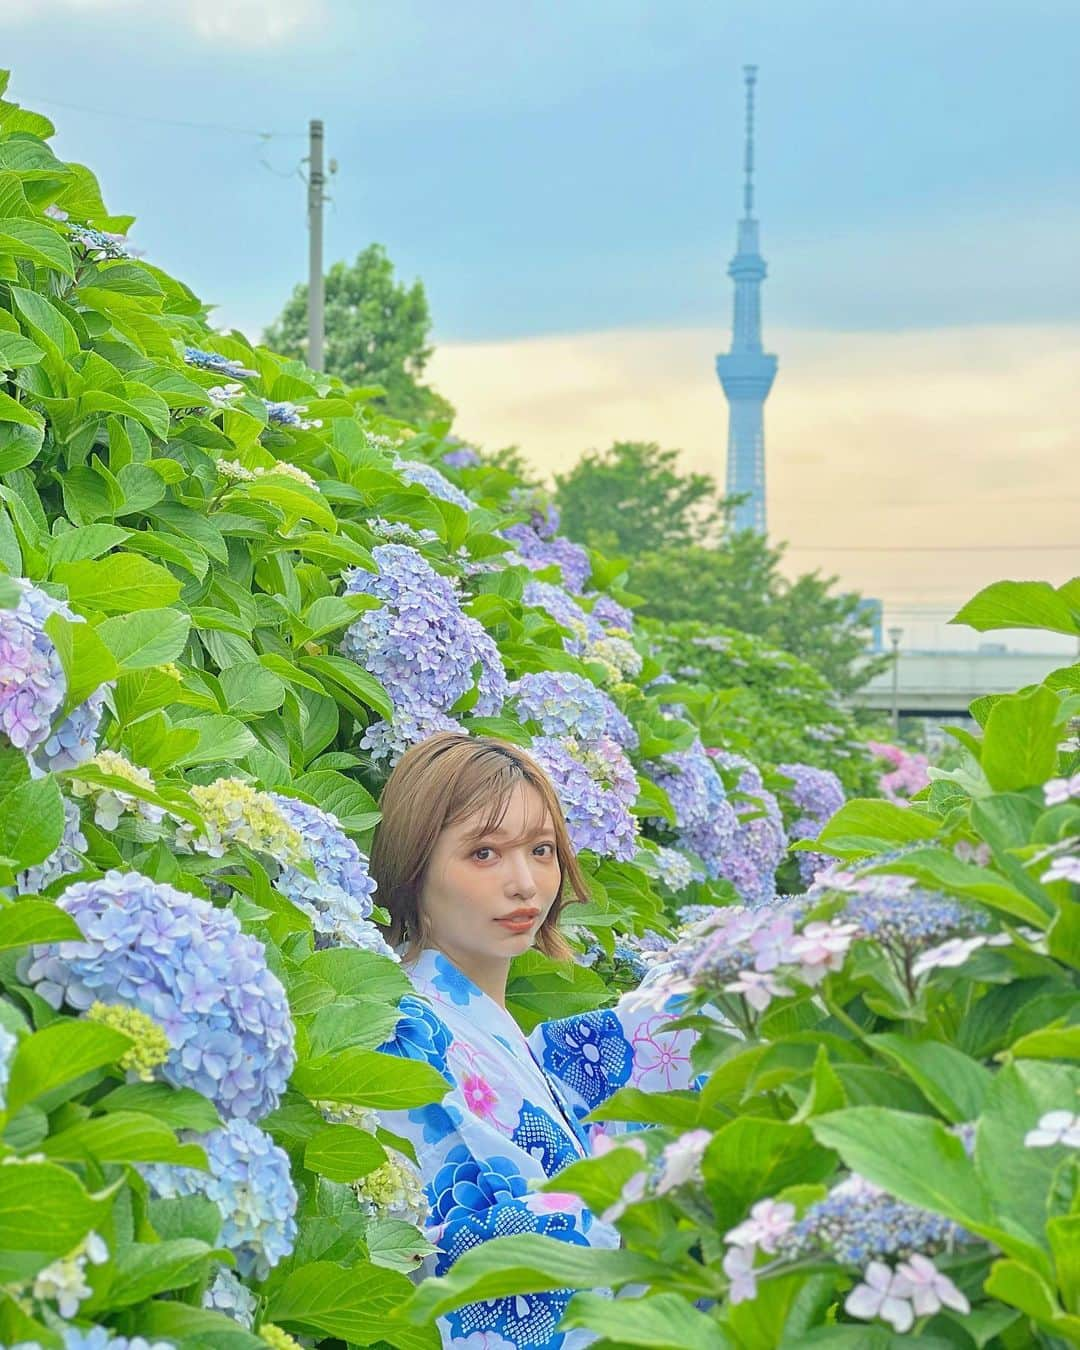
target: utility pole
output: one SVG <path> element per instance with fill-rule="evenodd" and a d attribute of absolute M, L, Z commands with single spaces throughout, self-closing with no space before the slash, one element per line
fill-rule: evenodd
<path fill-rule="evenodd" d="M 323 166 L 324 132 L 322 119 L 311 119 L 309 128 L 310 137 L 308 192 L 309 254 L 308 311 L 308 339 L 307 362 L 313 370 L 322 372 L 324 356 L 324 291 L 323 236 L 324 170 Z"/>
<path fill-rule="evenodd" d="M 888 628 L 888 635 L 892 648 L 893 661 L 892 676 L 891 720 L 894 739 L 898 738 L 900 726 L 899 711 L 899 647 L 903 634 L 903 629 L 897 626 Z"/>

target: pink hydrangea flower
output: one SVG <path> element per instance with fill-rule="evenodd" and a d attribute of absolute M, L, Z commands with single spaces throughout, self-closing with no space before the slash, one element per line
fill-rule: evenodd
<path fill-rule="evenodd" d="M 750 970 L 742 972 L 736 980 L 724 985 L 725 991 L 742 995 L 751 1007 L 760 1012 L 766 1009 L 774 997 L 778 997 L 792 993 L 791 989 L 781 983 L 772 974 Z"/>
<path fill-rule="evenodd" d="M 965 963 L 975 951 L 987 944 L 988 938 L 982 934 L 967 939 L 953 938 L 924 952 L 917 957 L 912 966 L 912 973 L 916 978 L 931 970 L 944 967 L 957 967 Z"/>
<path fill-rule="evenodd" d="M 722 1261 L 722 1269 L 731 1282 L 728 1297 L 732 1305 L 755 1299 L 757 1292 L 757 1286 L 754 1270 L 755 1248 L 751 1246 L 735 1246 L 729 1248 Z"/>
<path fill-rule="evenodd" d="M 912 1255 L 908 1261 L 899 1263 L 896 1268 L 897 1276 L 905 1279 L 911 1287 L 910 1295 L 916 1315 L 921 1317 L 937 1313 L 946 1306 L 964 1314 L 970 1313 L 970 1305 L 967 1299 L 949 1278 L 938 1270 L 931 1259 L 917 1253 Z"/>
<path fill-rule="evenodd" d="M 698 1174 L 704 1152 L 712 1138 L 711 1132 L 703 1128 L 685 1133 L 663 1149 L 661 1175 L 656 1185 L 656 1194 L 663 1194 L 694 1179 Z"/>
<path fill-rule="evenodd" d="M 848 951 L 858 931 L 858 925 L 848 923 L 815 921 L 806 925 L 801 935 L 795 939 L 791 947 L 791 954 L 801 965 L 800 977 L 807 983 L 813 985 L 819 984 L 827 972 L 841 969 Z"/>
<path fill-rule="evenodd" d="M 844 1308 L 852 1316 L 866 1321 L 878 1316 L 888 1322 L 900 1333 L 908 1331 L 914 1323 L 915 1315 L 911 1300 L 914 1291 L 912 1285 L 905 1276 L 895 1273 L 881 1261 L 871 1261 L 864 1270 L 864 1282 L 857 1285 L 846 1298 Z"/>
<path fill-rule="evenodd" d="M 758 1247 L 766 1253 L 774 1253 L 780 1241 L 791 1229 L 795 1220 L 795 1206 L 787 1202 L 778 1202 L 770 1198 L 756 1203 L 751 1209 L 749 1218 L 725 1234 L 725 1242 L 740 1247 Z"/>

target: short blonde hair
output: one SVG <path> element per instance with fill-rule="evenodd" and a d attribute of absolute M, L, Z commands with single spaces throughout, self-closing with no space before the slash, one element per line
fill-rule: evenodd
<path fill-rule="evenodd" d="M 377 883 L 376 901 L 389 911 L 388 940 L 394 947 L 406 941 L 414 951 L 423 945 L 424 920 L 420 910 L 420 897 L 431 856 L 443 829 L 486 810 L 479 833 L 486 834 L 500 827 L 515 789 L 523 784 L 535 789 L 551 818 L 560 873 L 559 893 L 536 936 L 536 946 L 549 957 L 565 960 L 572 952 L 557 927 L 565 904 L 589 900 L 588 886 L 571 844 L 562 807 L 550 778 L 523 749 L 496 739 L 441 731 L 409 749 L 392 771 L 381 796 L 382 819 L 376 831 L 370 859 L 370 873 Z"/>

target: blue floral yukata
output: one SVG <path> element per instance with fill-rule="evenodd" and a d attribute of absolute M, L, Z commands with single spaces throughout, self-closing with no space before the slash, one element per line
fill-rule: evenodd
<path fill-rule="evenodd" d="M 691 1086 L 691 1031 L 667 1031 L 672 1014 L 644 1008 L 630 1012 L 621 1005 L 540 1024 L 527 1038 L 509 1013 L 478 988 L 441 952 L 426 949 L 407 971 L 419 996 L 403 996 L 394 1038 L 381 1047 L 383 1052 L 426 1061 L 442 1073 L 452 1088 L 439 1104 L 383 1115 L 387 1127 L 411 1139 L 416 1149 L 430 1211 L 425 1233 L 438 1250 L 422 1273 L 442 1275 L 461 1254 L 494 1237 L 534 1232 L 581 1246 L 616 1247 L 620 1238 L 570 1194 L 539 1193 L 529 1188 L 591 1153 L 591 1142 L 601 1130 L 626 1128 L 582 1124 L 584 1117 L 622 1086 L 664 1091 Z M 444 1346 L 459 1350 L 575 1350 L 592 1339 L 589 1333 L 556 1329 L 572 1293 L 566 1290 L 500 1298 L 462 1307 L 439 1321 Z"/>

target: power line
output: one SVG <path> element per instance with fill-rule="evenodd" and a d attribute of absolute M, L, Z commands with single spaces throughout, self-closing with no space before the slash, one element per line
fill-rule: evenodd
<path fill-rule="evenodd" d="M 1080 548 L 1077 542 L 1059 545 L 1013 545 L 1009 544 L 968 546 L 875 545 L 843 546 L 818 544 L 804 545 L 785 543 L 785 548 L 798 551 L 823 551 L 865 553 L 926 552 L 933 553 L 950 552 L 965 553 L 988 552 L 1055 551 L 1072 552 Z"/>
<path fill-rule="evenodd" d="M 179 119 L 173 119 L 91 107 L 48 98 L 29 98 L 28 102 L 63 108 L 93 115 L 116 118 L 129 122 L 135 121 L 219 133 L 254 137 L 262 140 L 302 138 L 308 133 L 289 131 L 270 131 L 212 123 L 205 123 Z"/>

